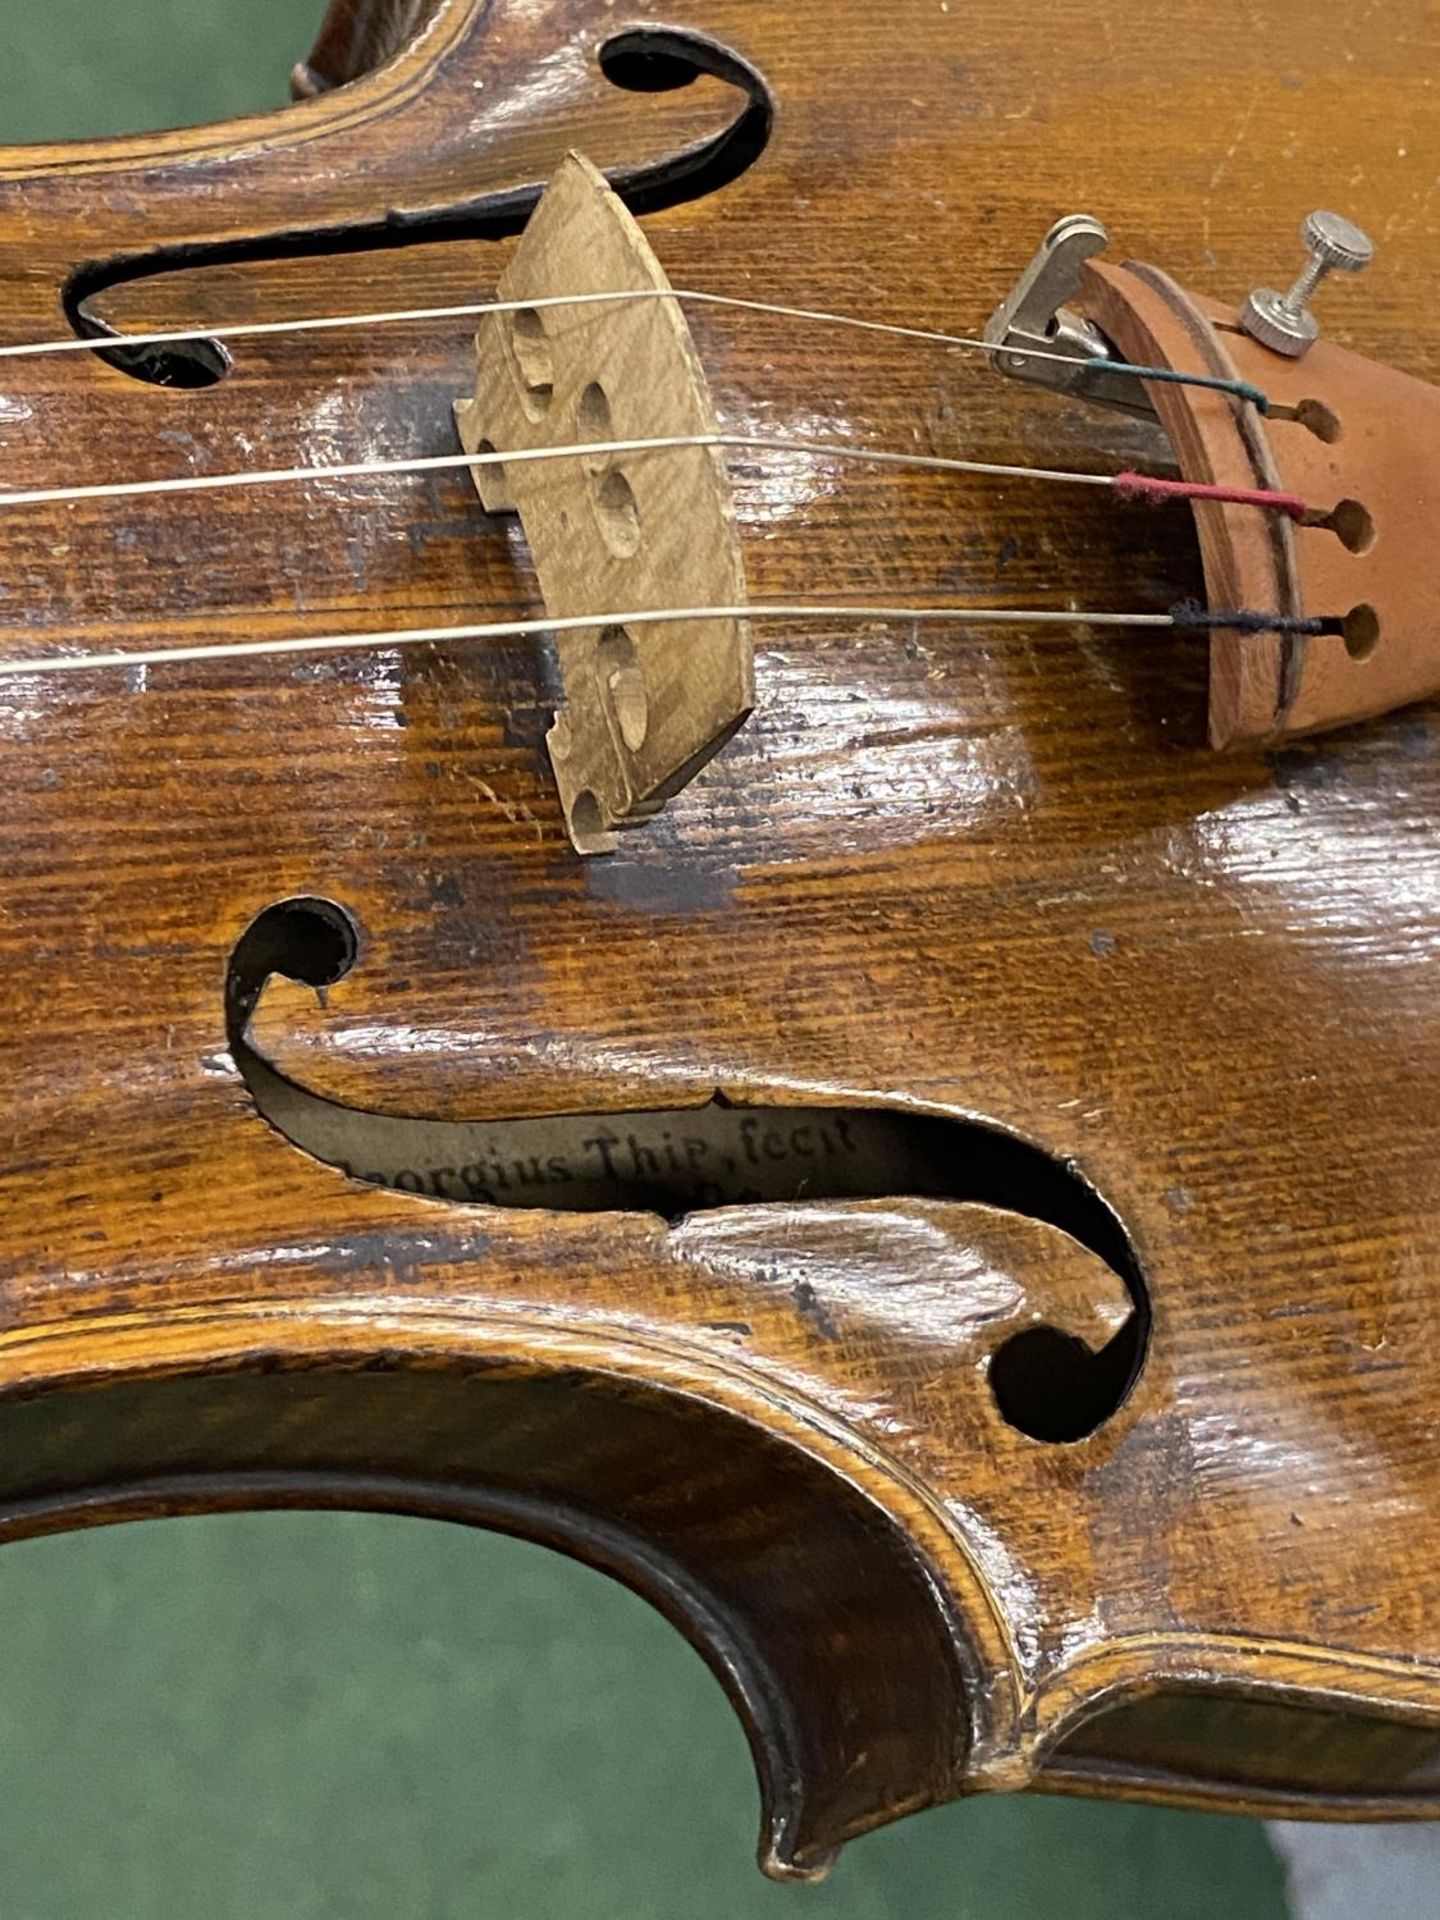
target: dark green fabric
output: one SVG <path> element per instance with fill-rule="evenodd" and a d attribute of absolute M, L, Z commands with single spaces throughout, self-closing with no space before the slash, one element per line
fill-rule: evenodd
<path fill-rule="evenodd" d="M 144 1526 L 7 1548 L 0 1558 L 0 1914 L 4 1920 L 293 1920 L 507 1916 L 517 1920 L 785 1920 L 1216 1920 L 1273 1920 L 1284 1912 L 1280 1875 L 1258 1824 L 1083 1803 L 1009 1799 L 947 1808 L 856 1844 L 823 1888 L 772 1888 L 753 1869 L 756 1803 L 743 1739 L 718 1688 L 695 1656 L 659 1618 L 602 1578 L 524 1545 L 452 1528 L 371 1517 L 264 1515 Z M 128 131 L 278 103 L 291 62 L 308 47 L 322 0 L 10 0 L 0 87 L 7 139 Z M 157 431 L 172 402 L 157 395 Z"/>
<path fill-rule="evenodd" d="M 290 67 L 308 52 L 326 8 L 325 0 L 9 0 L 4 7 L 3 59 L 0 63 L 0 141 L 14 141 L 93 136 L 182 124 L 268 108 L 286 100 Z"/>
<path fill-rule="evenodd" d="M 160 1920 L 491 1920 L 1138 1920 L 1247 1920 L 1284 1914 L 1279 1875 L 1258 1824 L 1051 1799 L 976 1801 L 930 1813 L 854 1844 L 822 1887 L 772 1887 L 752 1865 L 757 1812 L 745 1741 L 716 1682 L 669 1626 L 613 1583 L 536 1547 L 451 1527 L 393 1518 L 272 1514 L 154 1524 L 7 1547 L 0 1556 L 0 1729 L 0 1912 L 9 1920 Z"/>

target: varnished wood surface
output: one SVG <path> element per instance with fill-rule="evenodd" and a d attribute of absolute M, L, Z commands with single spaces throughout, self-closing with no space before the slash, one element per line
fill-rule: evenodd
<path fill-rule="evenodd" d="M 613 859 L 582 864 L 569 848 L 542 750 L 555 692 L 527 644 L 0 683 L 6 822 L 0 900 L 7 1137 L 0 1370 L 6 1531 L 265 1498 L 465 1510 L 587 1551 L 668 1605 L 731 1678 L 766 1773 L 771 1864 L 807 1866 L 864 1825 L 963 1789 L 1048 1784 L 1339 1812 L 1433 1812 L 1440 1723 L 1440 1483 L 1436 1476 L 1440 870 L 1436 713 L 1420 708 L 1281 756 L 1215 757 L 1204 745 L 1204 648 L 1133 634 L 825 629 L 756 629 L 757 715 L 722 756 Z M 1299 214 L 1331 202 L 1377 233 L 1380 264 L 1322 309 L 1331 336 L 1425 378 L 1440 374 L 1433 305 L 1436 23 L 1429 6 L 1396 0 L 1381 31 L 1346 7 L 1044 5 L 555 5 L 449 0 L 389 67 L 275 117 L 224 129 L 0 154 L 0 339 L 57 333 L 67 277 L 88 262 L 424 215 L 538 186 L 570 147 L 674 200 L 672 156 L 720 139 L 745 102 L 723 79 L 634 94 L 602 77 L 599 48 L 649 19 L 719 41 L 764 79 L 777 108 L 767 149 L 722 189 L 648 214 L 645 225 L 674 283 L 976 331 L 1055 215 L 1082 205 L 1194 292 L 1236 299 L 1289 264 Z M 1126 1404 L 1077 1442 L 1037 1441 L 1001 1415 L 985 1365 L 1015 1332 L 1043 1321 L 1098 1349 L 1138 1310 L 1120 1272 L 1048 1224 L 935 1198 L 747 1204 L 688 1217 L 470 1207 L 361 1187 L 293 1147 L 257 1115 L 229 1049 L 223 998 L 230 955 L 257 913 L 302 894 L 338 902 L 361 930 L 359 959 L 324 995 L 277 981 L 259 1002 L 254 1044 L 304 1087 L 389 1113 L 475 1119 L 703 1104 L 909 1107 L 985 1120 L 1074 1165 L 1124 1224 L 1154 1322 Z M 0 645 L 43 650 L 504 618 L 538 612 L 532 581 L 464 475 L 7 514 Z M 755 598 L 1002 599 L 1017 605 L 1164 607 L 1197 587 L 1190 519 L 1026 485 L 870 473 L 811 454 L 735 461 L 738 518 Z M 88 356 L 2 363 L 6 472 L 13 486 L 447 452 L 474 350 L 456 326 L 242 343 L 218 386 L 167 392 Z M 972 357 L 700 309 L 691 320 L 724 426 L 1092 468 L 1155 458 L 1144 431 L 996 380 Z M 458 240 L 195 268 L 118 285 L 91 302 L 116 327 L 162 326 L 485 298 L 509 243 Z M 385 8 L 348 7 L 346 25 L 385 43 Z"/>

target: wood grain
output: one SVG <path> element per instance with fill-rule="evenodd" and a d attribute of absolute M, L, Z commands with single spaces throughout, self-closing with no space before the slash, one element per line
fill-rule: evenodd
<path fill-rule="evenodd" d="M 763 1850 L 773 1871 L 810 1871 L 849 1833 L 966 1790 L 1039 1785 L 1376 1817 L 1438 1810 L 1440 1499 L 1435 1463 L 1440 734 L 1425 707 L 1278 756 L 1205 747 L 1205 649 L 1122 632 L 756 631 L 756 717 L 636 843 L 588 864 L 571 851 L 543 756 L 554 678 L 529 644 L 3 682 L 0 725 L 7 808 L 0 918 L 7 1138 L 0 1378 L 4 1531 L 248 1502 L 345 1503 L 462 1514 L 566 1544 L 653 1595 L 703 1645 L 747 1713 L 767 1790 Z M 91 307 L 131 329 L 484 298 L 536 189 L 572 146 L 633 186 L 673 283 L 976 331 L 1058 212 L 1090 205 L 1127 253 L 1225 300 L 1273 276 L 1306 207 L 1334 203 L 1383 237 L 1380 264 L 1325 312 L 1331 337 L 1425 379 L 1440 371 L 1426 185 L 1435 172 L 1433 9 L 1393 0 L 1381 35 L 1329 0 L 1306 23 L 1230 0 L 862 6 L 818 0 L 528 5 L 447 0 L 390 62 L 283 114 L 217 130 L 0 153 L 0 339 L 54 334 L 76 269 L 166 253 L 172 272 L 93 285 Z M 343 978 L 259 994 L 249 1036 L 279 1072 L 351 1106 L 449 1120 L 741 1104 L 890 1108 L 982 1121 L 1077 1175 L 1122 1225 L 1144 1282 L 1008 1198 L 763 1201 L 689 1216 L 464 1205 L 360 1185 L 293 1146 L 258 1115 L 233 1057 L 226 972 L 255 917 L 296 895 L 337 902 L 360 932 Z M 0 642 L 8 653 L 522 617 L 539 610 L 526 566 L 462 475 L 9 514 Z M 731 466 L 751 594 L 1157 608 L 1197 589 L 1189 512 L 1124 511 L 1083 491 L 877 472 L 798 453 Z M 464 325 L 240 343 L 217 385 L 169 391 L 89 356 L 6 362 L 0 401 L 11 485 L 447 452 L 474 358 Z M 724 427 L 1116 469 L 1157 457 L 1154 433 L 1018 390 L 964 355 L 707 310 L 691 321 Z M 1083 1439 L 1055 1445 L 1004 1417 L 991 1363 L 1029 1353 L 1031 1397 L 1066 1391 L 1059 1356 L 1112 1351 L 1128 1326 L 1129 1397 Z M 715 43 L 693 85 L 636 93 L 605 77 L 605 46 L 651 20 Z M 665 38 L 616 68 L 631 83 L 677 77 Z M 765 148 L 737 74 L 761 74 L 777 109 Z M 388 10 L 354 3 L 335 17 L 383 51 Z"/>
<path fill-rule="evenodd" d="M 700 622 L 609 623 L 556 636 L 556 651 L 566 697 L 546 740 L 572 845 L 585 855 L 613 852 L 620 831 L 648 819 L 721 748 L 754 707 L 754 674 L 748 628 L 732 616 Z M 579 461 L 518 461 L 472 470 L 480 499 L 490 512 L 516 511 L 548 614 L 562 619 L 595 611 L 744 605 L 745 575 L 725 459 L 718 448 L 697 445 L 644 456 L 601 453 Z M 547 305 L 485 316 L 476 339 L 478 373 L 473 395 L 456 403 L 464 450 L 524 450 L 620 440 L 679 440 L 718 432 L 704 373 L 678 301 L 643 298 L 568 308 Z M 669 283 L 638 225 L 587 159 L 572 152 L 551 179 L 497 290 L 504 301 L 551 301 L 572 291 L 666 293 Z"/>

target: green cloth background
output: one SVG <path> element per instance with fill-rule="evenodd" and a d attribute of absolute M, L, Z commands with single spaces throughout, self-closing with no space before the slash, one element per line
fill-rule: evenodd
<path fill-rule="evenodd" d="M 595 1574 L 521 1543 L 395 1518 L 274 1514 L 194 1520 L 28 1543 L 0 1554 L 0 1919 L 292 1920 L 507 1916 L 507 1920 L 750 1920 L 1266 1920 L 1285 1914 L 1282 1877 L 1258 1823 L 1049 1799 L 978 1801 L 937 1811 L 854 1845 L 820 1888 L 769 1886 L 752 1865 L 757 1809 L 745 1743 L 716 1684 L 684 1643 L 640 1602 Z M 0 127 L 11 141 L 106 133 L 206 119 L 282 102 L 290 63 L 308 49 L 324 0 L 9 0 L 0 82 Z"/>

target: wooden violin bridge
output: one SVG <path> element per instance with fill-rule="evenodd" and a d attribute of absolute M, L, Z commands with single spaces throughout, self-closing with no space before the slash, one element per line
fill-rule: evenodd
<path fill-rule="evenodd" d="M 1243 309 L 1191 294 L 1153 266 L 1104 262 L 1105 229 L 1085 215 L 1059 221 L 986 332 L 998 370 L 1066 394 L 1157 416 L 1187 484 L 1296 496 L 1310 507 L 1300 525 L 1237 503 L 1201 499 L 1193 503 L 1211 609 L 1262 609 L 1296 623 L 1323 622 L 1326 633 L 1213 629 L 1210 645 L 1209 735 L 1216 748 L 1271 743 L 1336 728 L 1427 698 L 1440 689 L 1440 564 L 1423 517 L 1440 451 L 1440 388 L 1319 339 L 1307 313 L 1304 341 L 1278 345 L 1253 337 Z M 1192 375 L 1259 391 L 1268 412 L 1235 391 L 1126 376 L 1124 365 Z M 1311 218 L 1348 228 L 1332 214 Z"/>
<path fill-rule="evenodd" d="M 582 855 L 612 851 L 622 830 L 648 819 L 702 768 L 750 714 L 755 696 L 748 624 L 736 614 L 627 624 L 624 612 L 742 607 L 746 600 L 743 563 L 723 453 L 711 443 L 576 456 L 524 459 L 472 470 L 487 512 L 518 512 L 549 616 L 560 620 L 596 613 L 596 624 L 555 635 L 565 699 L 546 738 L 571 842 Z M 486 315 L 476 337 L 476 392 L 455 407 L 462 444 L 468 453 L 657 439 L 690 441 L 719 431 L 704 373 L 679 303 L 640 228 L 591 162 L 571 152 L 549 183 L 499 284 L 499 300 L 538 303 Z M 546 305 L 577 293 L 641 294 L 640 298 Z"/>

